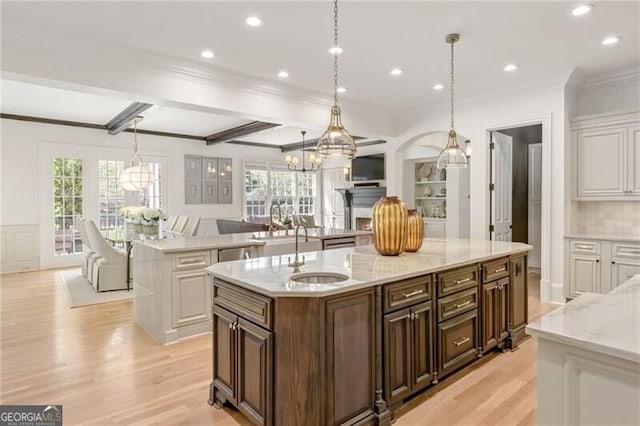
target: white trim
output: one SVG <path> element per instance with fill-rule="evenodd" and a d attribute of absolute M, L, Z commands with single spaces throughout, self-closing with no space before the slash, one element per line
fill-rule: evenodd
<path fill-rule="evenodd" d="M 605 75 L 597 76 L 582 82 L 579 87 L 579 91 L 584 91 L 606 87 L 610 87 L 640 80 L 640 68 L 634 68 Z"/>
<path fill-rule="evenodd" d="M 640 108 L 635 107 L 627 109 L 575 117 L 570 119 L 571 126 L 571 130 L 580 130 L 612 126 L 634 124 L 640 121 Z"/>
<path fill-rule="evenodd" d="M 562 296 L 557 298 L 557 287 L 561 288 L 559 295 L 563 295 L 562 284 L 551 284 L 550 280 L 551 272 L 551 180 L 551 156 L 552 134 L 552 112 L 544 114 L 496 123 L 483 125 L 483 149 L 489 150 L 490 132 L 495 131 L 538 124 L 542 124 L 542 172 L 541 203 L 541 300 L 545 302 L 552 300 L 556 301 L 563 300 Z M 486 200 L 485 213 L 487 218 L 491 220 L 489 213 L 489 160 L 490 156 L 487 156 L 484 166 L 485 170 L 485 176 Z M 488 222 L 484 228 L 485 239 L 489 237 Z"/>

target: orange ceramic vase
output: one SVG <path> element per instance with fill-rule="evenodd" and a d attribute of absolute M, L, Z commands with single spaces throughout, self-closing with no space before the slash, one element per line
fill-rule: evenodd
<path fill-rule="evenodd" d="M 392 256 L 399 255 L 404 251 L 406 242 L 407 222 L 408 213 L 405 204 L 395 196 L 382 197 L 373 207 L 372 214 L 372 224 L 375 248 L 381 255 Z"/>
<path fill-rule="evenodd" d="M 423 242 L 424 236 L 424 222 L 422 216 L 415 210 L 408 210 L 407 229 L 407 238 L 406 242 L 405 251 L 410 252 L 414 252 L 418 251 L 421 247 Z"/>

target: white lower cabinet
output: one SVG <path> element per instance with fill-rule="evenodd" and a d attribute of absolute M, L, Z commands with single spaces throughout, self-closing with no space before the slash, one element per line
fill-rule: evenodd
<path fill-rule="evenodd" d="M 566 244 L 568 269 L 567 267 L 566 282 L 570 283 L 565 289 L 565 297 L 574 298 L 583 293 L 607 293 L 634 275 L 640 274 L 640 243 L 630 242 L 619 242 L 606 240 L 568 239 Z"/>
<path fill-rule="evenodd" d="M 210 308 L 208 302 L 211 297 L 211 285 L 209 276 L 205 270 L 198 270 L 175 272 L 172 275 L 172 322 L 173 328 L 210 320 L 211 316 Z"/>
<path fill-rule="evenodd" d="M 446 238 L 446 220 L 440 219 L 429 219 L 425 218 L 424 221 L 425 225 L 424 236 L 430 238 Z"/>

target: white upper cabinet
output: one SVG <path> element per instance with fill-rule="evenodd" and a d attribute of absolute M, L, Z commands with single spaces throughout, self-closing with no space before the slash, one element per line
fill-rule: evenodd
<path fill-rule="evenodd" d="M 636 111 L 626 111 L 618 114 L 602 114 L 572 120 L 573 198 L 580 200 L 597 200 L 640 199 L 640 113 Z"/>

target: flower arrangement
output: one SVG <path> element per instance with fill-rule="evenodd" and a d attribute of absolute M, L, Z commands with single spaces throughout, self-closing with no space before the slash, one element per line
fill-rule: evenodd
<path fill-rule="evenodd" d="M 166 213 L 163 209 L 155 208 L 150 208 L 139 206 L 125 206 L 120 209 L 120 213 L 124 216 L 126 221 L 130 223 L 145 224 L 157 224 L 162 219 L 166 218 Z"/>

